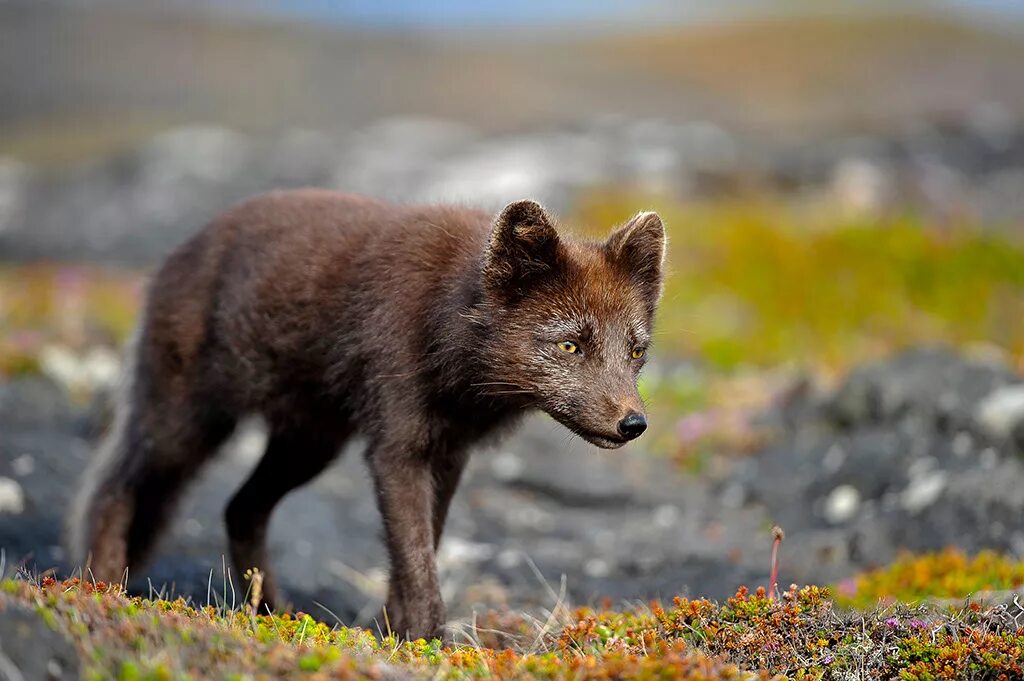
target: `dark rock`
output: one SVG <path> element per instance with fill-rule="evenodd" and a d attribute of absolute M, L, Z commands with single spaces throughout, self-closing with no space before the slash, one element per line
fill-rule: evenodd
<path fill-rule="evenodd" d="M 548 496 L 563 504 L 573 506 L 593 506 L 623 504 L 629 501 L 632 493 L 628 479 L 622 475 L 621 463 L 614 460 L 613 454 L 597 451 L 576 438 L 569 438 L 562 434 L 564 445 L 557 453 L 551 451 L 552 432 L 562 427 L 551 422 L 546 431 L 542 425 L 527 431 L 513 443 L 514 449 L 495 461 L 498 474 L 504 476 L 508 484 Z M 500 465 L 506 466 L 507 470 L 502 471 Z"/>
<path fill-rule="evenodd" d="M 855 370 L 828 402 L 827 412 L 838 425 L 849 427 L 876 421 L 892 422 L 907 417 L 924 418 L 947 432 L 971 426 L 974 405 L 995 389 L 1021 380 L 1006 368 L 994 363 L 964 359 L 951 350 L 937 348 L 908 350 L 886 362 L 868 365 Z"/>
<path fill-rule="evenodd" d="M 1024 419 L 1016 424 L 1012 432 L 1013 442 L 1016 447 L 1018 454 L 1024 454 Z"/>
<path fill-rule="evenodd" d="M 903 550 L 938 550 L 952 544 L 970 552 L 986 548 L 1015 552 L 1024 550 L 1024 507 L 1024 462 L 1011 456 L 1013 446 L 1005 439 L 994 438 L 975 411 L 993 395 L 1006 396 L 1023 379 L 999 364 L 963 357 L 945 349 L 919 349 L 855 369 L 834 394 L 822 400 L 809 395 L 801 419 L 779 419 L 786 427 L 782 437 L 723 481 L 722 486 L 739 483 L 747 489 L 749 502 L 787 529 L 786 555 L 796 555 L 794 576 L 811 581 L 837 579 L 856 570 L 884 563 Z"/>
<path fill-rule="evenodd" d="M 60 386 L 45 378 L 30 377 L 8 382 L 0 381 L 0 413 L 3 417 L 4 430 L 35 427 L 40 428 L 50 428 L 55 424 L 66 424 L 79 413 L 71 404 L 66 393 Z"/>

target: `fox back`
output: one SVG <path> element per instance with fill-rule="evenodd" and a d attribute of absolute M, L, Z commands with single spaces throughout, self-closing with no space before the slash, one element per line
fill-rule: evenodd
<path fill-rule="evenodd" d="M 388 620 L 397 633 L 414 637 L 439 634 L 445 618 L 433 559 L 448 509 L 471 445 L 502 430 L 531 409 L 541 409 L 586 440 L 604 448 L 618 447 L 641 434 L 647 423 L 635 383 L 650 344 L 654 314 L 661 290 L 666 233 L 656 213 L 640 213 L 601 243 L 574 240 L 559 231 L 552 217 L 535 201 L 515 201 L 497 215 L 456 207 L 395 205 L 369 198 L 318 190 L 295 190 L 258 196 L 226 212 L 170 256 L 153 279 L 115 423 L 87 473 L 72 516 L 71 549 L 102 579 L 113 579 L 144 562 L 185 485 L 248 413 L 262 414 L 271 430 L 266 454 L 225 510 L 231 551 L 236 570 L 261 569 L 265 606 L 274 608 L 280 598 L 268 568 L 264 537 L 272 509 L 284 495 L 318 475 L 353 435 L 362 435 L 385 527 L 392 575 L 387 604 Z"/>

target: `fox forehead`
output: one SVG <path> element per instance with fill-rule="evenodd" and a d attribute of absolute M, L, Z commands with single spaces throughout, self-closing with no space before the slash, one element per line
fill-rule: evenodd
<path fill-rule="evenodd" d="M 537 297 L 542 317 L 541 328 L 543 334 L 575 336 L 585 340 L 592 336 L 612 336 L 621 334 L 630 342 L 645 344 L 649 342 L 651 321 L 646 313 L 642 293 L 631 281 L 627 274 L 616 269 L 607 260 L 598 246 L 587 244 L 569 249 L 562 263 L 562 275 Z"/>

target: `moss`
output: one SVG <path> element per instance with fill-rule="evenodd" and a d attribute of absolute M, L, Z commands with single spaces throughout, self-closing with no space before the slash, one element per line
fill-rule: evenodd
<path fill-rule="evenodd" d="M 774 364 L 796 361 L 812 365 L 836 366 L 918 342 L 991 343 L 1021 360 L 1024 356 L 1024 248 L 1020 243 L 974 224 L 934 226 L 913 215 L 897 214 L 853 221 L 768 201 L 740 201 L 681 204 L 662 198 L 603 191 L 584 197 L 574 223 L 604 227 L 628 217 L 640 205 L 657 208 L 665 219 L 670 239 L 669 271 L 659 320 L 658 352 L 698 356 L 724 369 L 749 363 Z"/>
<path fill-rule="evenodd" d="M 85 678 L 378 678 L 382 675 L 445 679 L 680 679 L 694 681 L 769 679 L 843 679 L 867 673 L 873 678 L 952 680 L 963 678 L 1021 678 L 1024 635 L 1004 608 L 977 603 L 954 609 L 895 606 L 863 612 L 839 610 L 828 589 L 793 586 L 775 600 L 743 588 L 724 603 L 677 597 L 667 606 L 655 601 L 646 607 L 623 610 L 582 608 L 562 614 L 562 626 L 538 631 L 528 616 L 494 612 L 479 618 L 477 644 L 446 647 L 439 641 L 397 642 L 392 636 L 379 639 L 359 628 L 331 627 L 304 614 L 269 616 L 192 605 L 183 600 L 157 601 L 129 597 L 117 586 L 47 579 L 40 583 L 7 581 L 0 588 L 0 605 L 14 601 L 46 610 L 80 651 Z M 979 569 L 983 575 L 1008 575 L 996 557 L 963 561 L 962 572 Z M 950 554 L 929 557 L 936 564 L 961 564 Z M 488 647 L 488 638 L 505 641 L 508 648 Z M 891 569 L 892 575 L 908 569 L 909 559 Z M 885 573 L 872 573 L 885 584 Z M 89 627 L 71 626 L 87 620 Z"/>
<path fill-rule="evenodd" d="M 836 599 L 838 604 L 845 607 L 866 608 L 899 602 L 912 605 L 931 600 L 961 600 L 968 596 L 977 596 L 992 592 L 1017 590 L 1024 586 L 1024 562 L 1015 561 L 992 551 L 983 551 L 972 557 L 958 549 L 950 548 L 942 552 L 920 555 L 905 554 L 891 565 L 863 573 L 836 586 Z"/>
<path fill-rule="evenodd" d="M 983 342 L 1002 348 L 1019 360 L 1024 360 L 1024 244 L 989 227 L 970 223 L 934 225 L 913 214 L 893 214 L 867 219 L 851 219 L 769 200 L 734 200 L 683 204 L 666 198 L 603 190 L 584 195 L 570 221 L 603 238 L 609 224 L 624 220 L 641 205 L 658 209 L 665 219 L 670 239 L 669 269 L 656 341 L 659 356 L 696 356 L 718 368 L 798 362 L 813 366 L 839 367 L 911 344 L 943 342 L 958 345 Z M 120 342 L 131 332 L 141 300 L 141 273 L 82 267 L 33 265 L 0 267 L 0 371 L 5 375 L 38 370 L 32 359 L 41 345 L 56 342 L 74 347 L 92 337 Z M 703 402 L 700 387 L 661 385 L 657 395 L 684 409 Z"/>
<path fill-rule="evenodd" d="M 78 350 L 98 343 L 112 345 L 123 341 L 131 333 L 141 301 L 141 276 L 136 272 L 113 271 L 98 268 L 46 265 L 0 266 L 0 377 L 38 373 L 40 368 L 38 357 L 41 348 L 51 344 L 59 344 Z"/>

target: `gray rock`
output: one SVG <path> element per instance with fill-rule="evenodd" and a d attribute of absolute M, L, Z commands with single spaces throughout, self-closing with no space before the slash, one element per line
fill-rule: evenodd
<path fill-rule="evenodd" d="M 948 349 L 932 348 L 908 351 L 886 362 L 868 365 L 854 371 L 829 401 L 828 412 L 837 425 L 854 426 L 873 421 L 894 421 L 908 415 L 917 415 L 933 421 L 941 429 L 966 428 L 973 422 L 972 407 L 995 390 L 1021 380 L 1005 367 L 986 361 L 964 359 Z"/>
<path fill-rule="evenodd" d="M 42 617 L 28 608 L 11 603 L 0 603 L 0 681 L 69 681 L 79 678 L 80 663 L 76 651 L 64 637 L 47 626 Z"/>
<path fill-rule="evenodd" d="M 995 440 L 1008 440 L 1012 434 L 1024 421 L 1024 383 L 1018 383 L 997 388 L 984 397 L 978 404 L 974 413 L 975 421 L 984 433 Z"/>
<path fill-rule="evenodd" d="M 621 461 L 616 461 L 614 453 L 602 452 L 576 438 L 568 438 L 557 424 L 538 420 L 515 441 L 510 449 L 518 454 L 519 470 L 512 474 L 507 474 L 507 484 L 548 496 L 565 505 L 582 506 L 621 505 L 632 499 L 629 480 L 623 476 Z M 564 444 L 556 454 L 551 451 L 552 438 L 561 435 Z"/>

